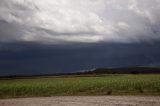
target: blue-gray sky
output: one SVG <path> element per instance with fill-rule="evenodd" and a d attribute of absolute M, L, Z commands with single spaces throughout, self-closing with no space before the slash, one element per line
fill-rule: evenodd
<path fill-rule="evenodd" d="M 1 0 L 0 3 L 0 75 L 19 74 L 30 74 L 45 73 L 68 72 L 99 67 L 112 67 L 145 66 L 160 66 L 160 1 L 160 0 Z"/>

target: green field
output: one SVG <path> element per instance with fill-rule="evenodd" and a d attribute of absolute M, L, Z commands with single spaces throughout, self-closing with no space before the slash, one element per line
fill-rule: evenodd
<path fill-rule="evenodd" d="M 83 95 L 155 95 L 160 96 L 160 74 L 144 75 L 125 75 L 117 74 L 117 75 L 87 76 L 75 76 L 49 77 L 42 77 L 24 78 L 0 79 L 0 98 L 21 97 L 44 96 L 57 96 L 62 95 L 60 96 Z"/>

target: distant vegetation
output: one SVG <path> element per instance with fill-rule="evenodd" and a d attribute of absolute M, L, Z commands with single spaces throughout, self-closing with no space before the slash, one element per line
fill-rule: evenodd
<path fill-rule="evenodd" d="M 130 67 L 126 68 L 102 68 L 96 69 L 92 71 L 80 72 L 75 73 L 77 74 L 160 74 L 160 68 L 158 67 Z"/>
<path fill-rule="evenodd" d="M 142 74 L 138 75 L 124 74 L 103 74 L 103 75 L 75 75 L 55 76 L 35 77 L 27 77 L 19 79 L 20 78 L 1 78 L 0 81 L 0 98 L 21 97 L 49 96 L 70 95 L 68 96 L 75 95 L 159 95 L 160 97 L 160 74 Z M 100 74 L 104 71 L 104 69 L 100 69 Z M 96 70 L 95 69 L 94 74 L 95 74 Z"/>
<path fill-rule="evenodd" d="M 94 75 L 109 74 L 160 74 L 160 67 L 130 67 L 126 68 L 100 68 L 84 71 L 80 72 L 68 73 L 63 73 L 49 74 L 45 74 L 29 75 L 12 75 L 4 76 L 0 76 L 0 78 L 19 78 L 30 77 L 49 76 L 58 76 L 73 75 Z"/>

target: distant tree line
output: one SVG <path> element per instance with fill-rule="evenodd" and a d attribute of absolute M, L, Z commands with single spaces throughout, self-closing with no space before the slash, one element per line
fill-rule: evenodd
<path fill-rule="evenodd" d="M 32 78 L 39 77 L 43 77 L 48 76 L 46 77 L 58 76 L 73 75 L 92 75 L 107 74 L 160 74 L 160 67 L 128 67 L 126 68 L 98 68 L 94 70 L 89 71 L 91 70 L 81 72 L 67 73 L 63 73 L 49 74 L 29 75 L 14 75 L 4 76 L 0 76 L 0 78 L 10 78 L 8 79 L 13 78 Z"/>
<path fill-rule="evenodd" d="M 160 74 L 160 68 L 158 67 L 129 67 L 125 68 L 99 68 L 92 71 L 78 72 L 75 74 Z"/>

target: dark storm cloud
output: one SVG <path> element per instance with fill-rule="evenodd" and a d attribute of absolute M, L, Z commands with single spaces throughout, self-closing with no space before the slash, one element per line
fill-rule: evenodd
<path fill-rule="evenodd" d="M 98 67 L 111 67 L 144 66 L 160 66 L 160 29 L 160 0 L 84 0 L 13 0 L 0 0 L 0 75 L 23 74 L 36 74 L 45 73 L 66 72 L 70 72 L 84 69 L 88 69 Z"/>
<path fill-rule="evenodd" d="M 22 43 L 16 43 L 2 44 L 6 49 L 1 50 L 0 57 L 0 75 L 27 74 L 41 74 L 43 73 L 48 74 L 53 73 L 68 72 L 72 72 L 81 70 L 86 69 L 90 69 L 100 67 L 119 67 L 140 66 L 159 66 L 160 62 L 160 42 L 155 42 L 157 43 L 150 44 L 146 43 L 126 44 L 116 43 L 90 44 L 81 44 L 71 45 L 73 44 L 55 46 L 51 45 L 45 45 Z M 14 51 L 11 49 L 15 48 L 15 50 Z"/>
<path fill-rule="evenodd" d="M 0 20 L 0 40 L 1 42 L 10 41 L 15 41 L 17 39 L 18 41 L 19 37 L 21 37 L 23 34 L 23 27 L 21 27 L 18 25 L 13 23 L 9 23 L 5 21 Z"/>

